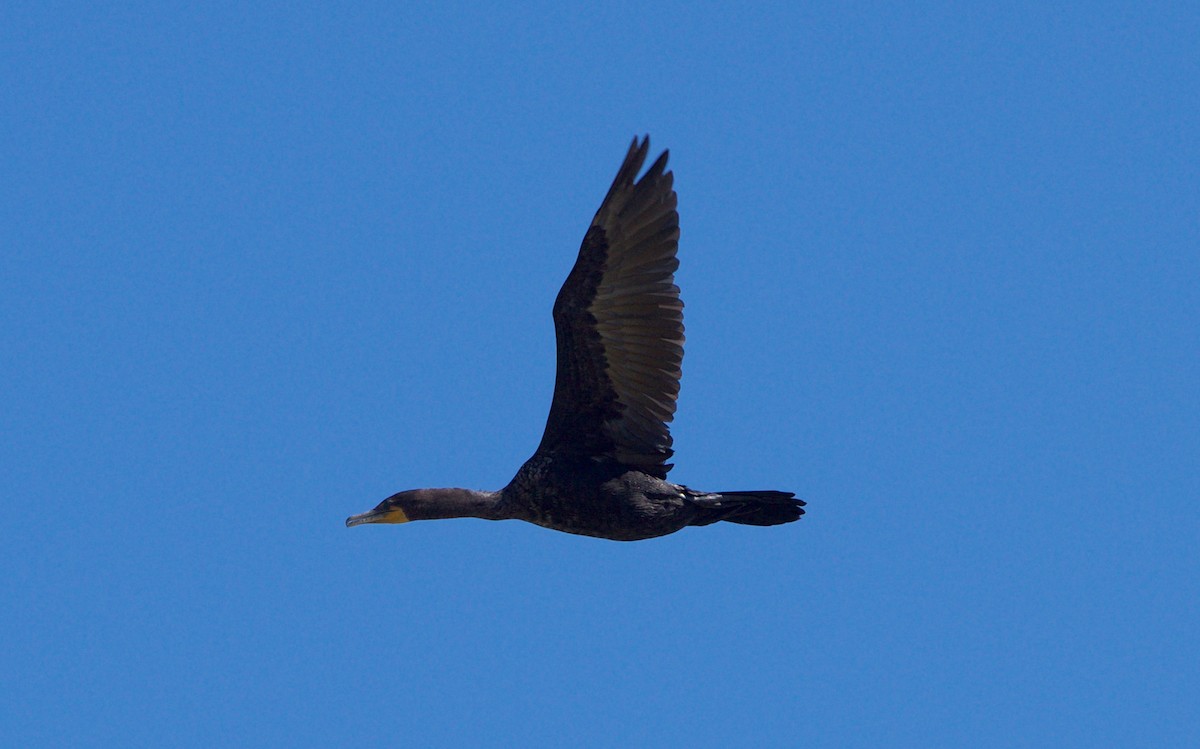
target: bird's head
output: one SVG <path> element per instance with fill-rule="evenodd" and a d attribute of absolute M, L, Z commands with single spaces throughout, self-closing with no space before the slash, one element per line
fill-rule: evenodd
<path fill-rule="evenodd" d="M 497 507 L 498 493 L 452 488 L 428 488 L 402 491 L 386 499 L 369 512 L 352 516 L 345 521 L 348 527 L 363 524 L 390 524 L 421 520 L 466 517 L 497 519 Z"/>
<path fill-rule="evenodd" d="M 409 490 L 397 493 L 381 502 L 373 509 L 367 512 L 351 516 L 346 521 L 347 527 L 363 524 L 387 524 L 404 523 L 417 518 L 410 512 L 424 504 L 419 497 L 423 490 Z"/>

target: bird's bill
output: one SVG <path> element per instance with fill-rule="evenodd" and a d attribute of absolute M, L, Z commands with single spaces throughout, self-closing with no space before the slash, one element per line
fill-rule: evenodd
<path fill-rule="evenodd" d="M 349 517 L 346 521 L 346 526 L 351 527 L 363 524 L 392 524 L 409 522 L 408 518 L 401 508 L 393 506 L 382 508 L 378 507 L 370 511 Z"/>

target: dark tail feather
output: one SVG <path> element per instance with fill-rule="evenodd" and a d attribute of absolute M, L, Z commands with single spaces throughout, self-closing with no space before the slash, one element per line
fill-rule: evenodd
<path fill-rule="evenodd" d="M 717 501 L 710 504 L 715 511 L 709 522 L 724 521 L 747 525 L 768 526 L 791 522 L 799 519 L 804 513 L 805 502 L 795 497 L 794 493 L 778 491 L 764 490 L 762 491 L 747 491 L 715 492 Z"/>

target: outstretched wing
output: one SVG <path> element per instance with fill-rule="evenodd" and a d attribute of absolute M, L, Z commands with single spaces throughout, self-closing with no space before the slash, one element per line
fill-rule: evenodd
<path fill-rule="evenodd" d="M 664 172 L 669 154 L 665 150 L 639 181 L 634 181 L 646 158 L 649 146 L 648 137 L 634 140 L 609 191 L 585 235 L 577 261 L 557 297 L 553 310 L 557 343 L 557 367 L 553 401 L 539 452 L 553 452 L 592 457 L 607 457 L 665 479 L 672 442 L 667 423 L 673 419 L 679 387 L 684 339 L 681 302 L 674 280 L 679 233 L 672 173 Z"/>

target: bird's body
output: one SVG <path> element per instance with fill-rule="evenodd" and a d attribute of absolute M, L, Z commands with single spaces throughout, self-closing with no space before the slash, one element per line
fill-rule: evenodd
<path fill-rule="evenodd" d="M 513 516 L 550 529 L 617 540 L 637 540 L 671 533 L 687 525 L 691 513 L 687 512 L 684 489 L 671 483 L 613 461 L 535 454 L 523 466 L 500 494 Z"/>
<path fill-rule="evenodd" d="M 496 493 L 459 489 L 419 489 L 396 493 L 370 512 L 348 518 L 347 525 L 458 517 L 523 520 L 559 531 L 618 540 L 637 540 L 669 534 L 689 525 L 705 525 L 722 520 L 751 525 L 775 525 L 800 518 L 804 503 L 788 491 L 700 492 L 666 481 L 672 449 L 667 424 L 674 416 L 683 350 L 682 304 L 674 278 L 679 231 L 672 174 L 665 171 L 666 152 L 635 182 L 649 148 L 647 139 L 635 141 L 587 232 L 576 263 L 554 303 L 557 350 L 556 380 L 549 418 L 540 446 L 504 489 Z"/>

